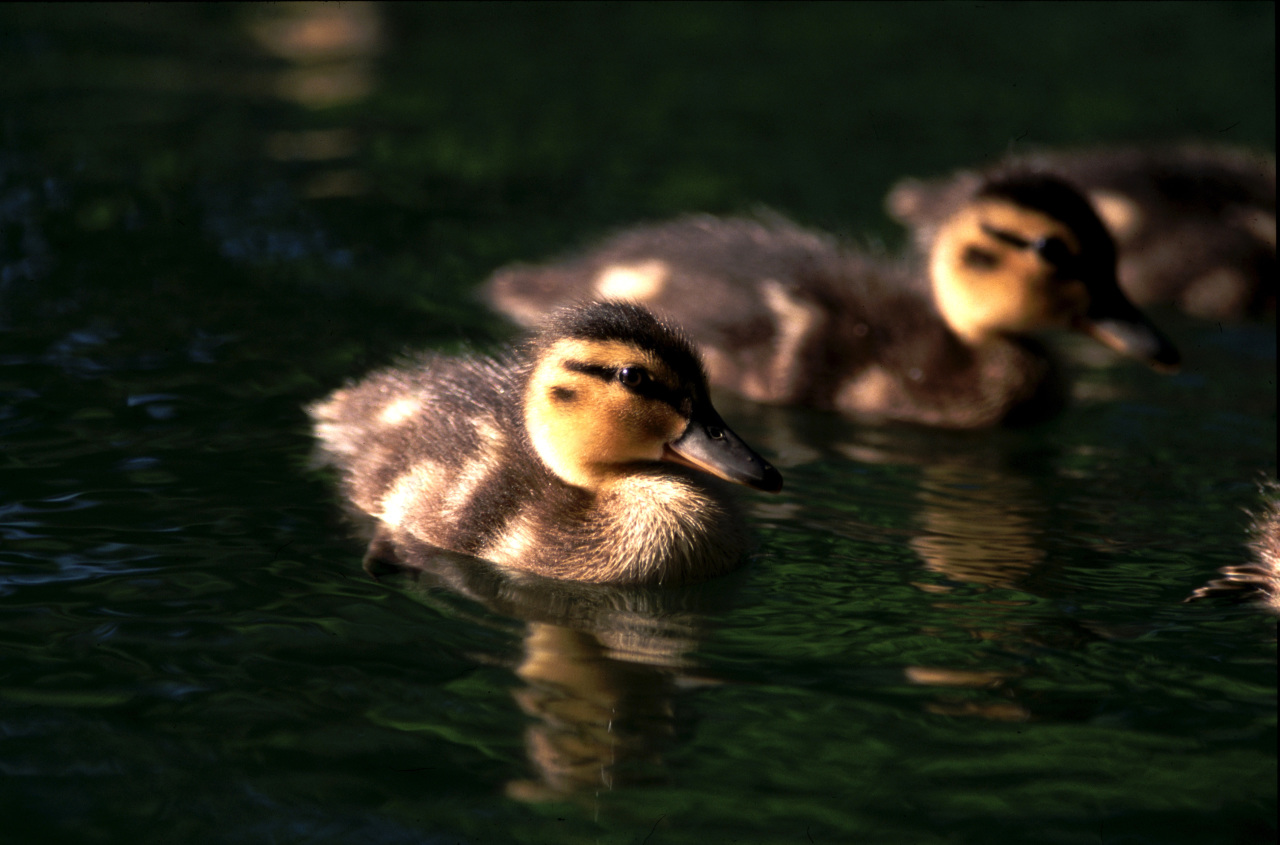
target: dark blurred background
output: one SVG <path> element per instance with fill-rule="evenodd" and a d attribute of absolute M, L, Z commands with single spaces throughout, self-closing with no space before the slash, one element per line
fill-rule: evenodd
<path fill-rule="evenodd" d="M 253 296 L 286 296 L 254 310 L 307 308 L 280 284 L 381 301 L 399 317 L 415 314 L 418 333 L 478 331 L 483 318 L 462 293 L 504 261 L 539 258 L 581 244 L 616 226 L 686 211 L 736 212 L 764 204 L 807 223 L 895 246 L 904 240 L 880 212 L 884 190 L 904 175 L 932 175 L 1035 147 L 1189 139 L 1274 148 L 1274 5 L 1269 3 L 1016 4 L 1012 3 L 819 4 L 414 4 L 6 5 L 0 12 L 0 85 L 3 91 L 0 190 L 4 190 L 6 316 L 23 278 L 67 281 L 78 263 L 80 286 L 112 286 L 134 315 L 146 307 L 143 284 L 160 298 L 199 289 L 201 327 L 219 332 L 218 307 L 245 304 L 235 282 L 253 285 Z M 213 292 L 230 284 L 232 301 L 219 303 Z M 162 325 L 176 316 L 147 314 Z"/>

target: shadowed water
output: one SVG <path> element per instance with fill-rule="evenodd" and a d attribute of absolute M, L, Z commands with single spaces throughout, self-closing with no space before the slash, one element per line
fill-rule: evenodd
<path fill-rule="evenodd" d="M 1247 563 L 1249 515 L 1276 466 L 1275 320 L 1219 325 L 1155 310 L 1187 362 L 1178 375 L 1163 378 L 1074 339 L 1054 338 L 1074 379 L 1074 402 L 1061 417 L 1030 429 L 959 434 L 865 424 L 717 396 L 722 416 L 786 475 L 781 496 L 749 496 L 760 546 L 740 573 L 673 590 L 616 590 L 502 576 L 482 564 L 405 543 L 366 550 L 368 528 L 345 515 L 332 478 L 314 468 L 304 404 L 410 348 L 492 349 L 514 332 L 473 300 L 473 288 L 499 265 L 557 254 L 627 223 L 694 210 L 730 213 L 764 203 L 807 223 L 900 243 L 877 209 L 893 180 L 985 160 L 1012 146 L 1194 137 L 1274 148 L 1274 13 L 1272 5 L 995 6 L 945 5 L 599 7 L 519 6 L 104 6 L 0 8 L 0 650 L 1 842 L 843 842 L 1252 843 L 1276 836 L 1275 617 L 1222 597 L 1183 602 L 1222 567 Z"/>

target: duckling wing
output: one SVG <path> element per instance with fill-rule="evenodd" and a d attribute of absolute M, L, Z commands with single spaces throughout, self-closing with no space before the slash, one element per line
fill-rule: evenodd
<path fill-rule="evenodd" d="M 845 255 L 839 271 L 807 280 L 796 294 L 812 301 L 814 310 L 829 317 L 797 352 L 797 382 L 805 391 L 800 403 L 870 420 L 889 420 L 949 428 L 979 428 L 1018 418 L 1036 419 L 1061 405 L 1063 390 L 1046 350 L 1028 338 L 1000 339 L 975 347 L 962 342 L 940 317 L 929 293 L 921 281 L 922 271 L 910 262 L 886 264 L 852 253 Z"/>
<path fill-rule="evenodd" d="M 699 327 L 742 327 L 771 319 L 767 307 L 752 287 L 760 279 L 787 279 L 832 246 L 826 240 L 792 225 L 698 215 L 621 231 L 585 253 L 545 265 L 515 265 L 498 271 L 484 286 L 483 295 L 493 306 L 523 325 L 537 325 L 542 315 L 562 305 L 584 300 L 626 300 L 642 303 L 678 321 L 687 330 Z"/>
<path fill-rule="evenodd" d="M 358 509 L 441 547 L 473 553 L 509 519 L 523 490 L 536 485 L 537 468 L 529 464 L 518 408 L 519 382 L 515 363 L 491 359 L 426 356 L 410 364 L 376 373 L 356 384 L 342 388 L 310 408 L 322 457 L 340 470 L 346 495 Z"/>

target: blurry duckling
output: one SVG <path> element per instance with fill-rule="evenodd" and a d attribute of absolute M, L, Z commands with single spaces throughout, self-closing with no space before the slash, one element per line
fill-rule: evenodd
<path fill-rule="evenodd" d="M 1213 320 L 1234 319 L 1274 312 L 1276 305 L 1276 175 L 1274 154 L 1224 146 L 1180 145 L 1159 147 L 1106 148 L 1035 153 L 1006 160 L 995 168 L 1029 167 L 1061 176 L 1084 191 L 1118 244 L 1118 279 L 1123 290 L 1138 305 L 1172 302 L 1191 315 Z M 893 187 L 885 200 L 888 213 L 916 232 L 917 240 L 925 250 L 940 226 L 985 178 L 981 172 L 967 171 L 936 180 L 904 179 Z"/>
<path fill-rule="evenodd" d="M 1253 603 L 1274 614 L 1280 615 L 1280 484 L 1273 480 L 1264 482 L 1260 486 L 1262 505 L 1258 511 L 1250 514 L 1252 520 L 1247 543 L 1251 558 L 1247 563 L 1225 566 L 1219 570 L 1220 576 L 1193 591 L 1186 601 L 1190 601 L 1214 597 L 1228 597 Z"/>
<path fill-rule="evenodd" d="M 426 356 L 407 366 L 386 370 L 339 390 L 310 408 L 322 456 L 340 470 L 346 495 L 356 508 L 377 518 L 384 528 L 406 532 L 431 545 L 483 558 L 507 568 L 586 583 L 651 584 L 699 580 L 729 571 L 741 562 L 749 543 L 741 513 L 717 478 L 768 491 L 781 489 L 782 476 L 727 427 L 710 403 L 704 370 L 692 346 L 678 331 L 635 304 L 591 303 L 557 311 L 527 345 L 500 358 Z"/>
<path fill-rule="evenodd" d="M 953 428 L 973 428 L 1042 417 L 1061 403 L 1061 390 L 1048 354 L 1028 333 L 1051 328 L 1074 328 L 1162 370 L 1178 364 L 1176 349 L 1124 296 L 1115 282 L 1115 246 L 1085 199 L 1060 180 L 1028 171 L 985 180 L 939 227 L 927 254 L 897 263 L 879 261 L 780 218 L 734 219 L 694 216 L 623 231 L 582 256 L 547 266 L 518 265 L 498 271 L 483 287 L 489 304 L 527 326 L 553 306 L 579 299 L 604 296 L 637 300 L 680 322 L 704 353 L 711 382 L 761 402 L 810 406 L 856 416 Z"/>

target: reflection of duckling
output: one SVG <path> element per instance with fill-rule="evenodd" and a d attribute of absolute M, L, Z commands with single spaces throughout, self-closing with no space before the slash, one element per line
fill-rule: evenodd
<path fill-rule="evenodd" d="M 1014 159 L 1013 163 L 1059 174 L 1084 190 L 1119 246 L 1118 278 L 1123 289 L 1138 304 L 1173 301 L 1190 314 L 1213 319 L 1236 318 L 1276 308 L 1276 181 L 1274 156 L 1254 151 L 1217 147 L 1185 146 L 1040 153 Z M 939 226 L 984 179 L 978 172 L 963 172 L 948 178 L 929 181 L 906 179 L 894 186 L 885 202 L 891 215 L 916 230 L 917 240 L 926 247 Z"/>
<path fill-rule="evenodd" d="M 1042 539 L 1034 517 L 1037 506 L 1034 488 L 1023 477 L 1006 474 L 990 466 L 940 463 L 924 467 L 919 489 L 921 533 L 911 539 L 910 544 L 927 567 L 956 581 L 1019 589 L 1044 561 Z"/>
<path fill-rule="evenodd" d="M 615 586 L 546 579 L 502 570 L 477 559 L 431 547 L 402 532 L 383 529 L 376 533 L 365 561 L 370 571 L 460 622 L 505 628 L 507 621 L 523 620 L 523 655 L 512 667 L 519 682 L 510 692 L 528 719 L 522 719 L 526 751 L 534 777 L 509 781 L 506 794 L 522 801 L 568 800 L 571 796 L 666 778 L 666 752 L 678 743 L 684 721 L 681 691 L 720 682 L 701 674 L 693 654 L 705 636 L 709 621 L 734 604 L 734 589 L 741 581 L 732 577 L 678 587 Z M 482 651 L 470 656 L 486 663 L 507 663 L 507 657 Z"/>
<path fill-rule="evenodd" d="M 871 417 L 958 428 L 980 427 L 1048 408 L 1056 398 L 1048 355 L 1025 334 L 1042 328 L 1074 328 L 1156 366 L 1173 366 L 1178 353 L 1123 295 L 1115 283 L 1114 244 L 1085 200 L 1062 182 L 1034 174 L 1018 174 L 985 183 L 941 228 L 923 268 L 882 264 L 787 222 L 693 217 L 623 232 L 585 256 L 548 267 L 513 267 L 497 272 L 484 291 L 491 304 L 526 325 L 553 305 L 595 295 L 636 299 L 680 321 L 705 353 L 711 380 L 757 401 L 804 405 Z"/>
<path fill-rule="evenodd" d="M 676 331 L 636 305 L 597 303 L 559 311 L 525 349 L 500 360 L 430 356 L 411 366 L 385 371 L 337 392 L 311 408 L 324 455 L 342 470 L 347 494 L 357 508 L 434 545 L 547 576 L 593 582 L 630 583 L 690 580 L 723 573 L 739 563 L 747 544 L 739 513 L 708 473 L 764 490 L 780 490 L 781 476 L 725 426 L 708 399 L 704 373 L 693 349 Z"/>
<path fill-rule="evenodd" d="M 546 623 L 531 623 L 525 641 L 525 655 L 515 672 L 526 685 L 512 692 L 519 706 L 531 720 L 525 731 L 527 753 L 539 780 L 508 783 L 507 794 L 522 800 L 563 800 L 567 795 L 589 789 L 611 788 L 640 779 L 635 776 L 647 769 L 656 773 L 662 770 L 662 752 L 674 737 L 676 676 L 655 667 L 612 659 L 592 634 Z"/>

